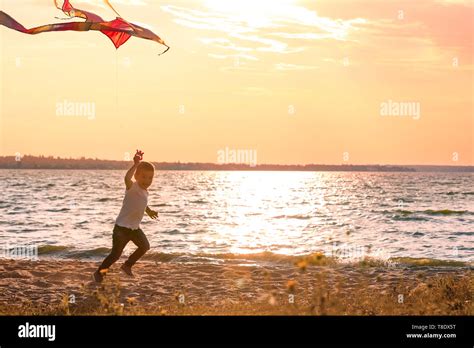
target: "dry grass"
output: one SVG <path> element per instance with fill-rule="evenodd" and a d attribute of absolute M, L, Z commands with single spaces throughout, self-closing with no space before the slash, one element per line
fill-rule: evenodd
<path fill-rule="evenodd" d="M 336 279 L 323 269 L 328 266 L 320 266 L 322 271 L 318 273 L 317 277 L 310 280 L 313 284 L 311 293 L 307 293 L 308 285 L 308 278 L 303 276 L 307 266 L 321 262 L 326 265 L 325 258 L 316 256 L 313 260 L 301 260 L 297 265 L 300 270 L 301 278 L 289 279 L 283 286 L 283 292 L 268 288 L 265 295 L 254 299 L 239 302 L 223 300 L 217 304 L 210 301 L 203 303 L 196 302 L 183 304 L 179 302 L 180 297 L 178 293 L 166 304 L 155 302 L 141 302 L 138 298 L 122 297 L 119 277 L 110 277 L 100 286 L 83 286 L 81 295 L 75 303 L 71 303 L 65 294 L 60 302 L 39 307 L 30 301 L 26 301 L 17 306 L 0 305 L 0 315 L 473 315 L 472 297 L 474 284 L 470 269 L 460 275 L 434 275 L 426 277 L 421 274 L 416 281 L 401 281 L 394 287 L 381 287 L 362 281 L 355 286 L 348 287 L 344 285 L 344 278 L 342 274 Z M 377 276 L 376 281 L 383 283 L 383 279 Z M 294 295 L 294 303 L 290 303 L 289 298 Z"/>

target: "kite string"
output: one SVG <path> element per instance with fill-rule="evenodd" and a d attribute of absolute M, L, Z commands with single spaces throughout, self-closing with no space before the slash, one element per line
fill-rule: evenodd
<path fill-rule="evenodd" d="M 104 2 L 111 10 L 112 8 L 113 13 L 114 11 L 115 13 L 118 17 L 122 18 L 122 17 L 115 9 L 110 3 L 109 0 L 104 0 Z"/>
<path fill-rule="evenodd" d="M 115 53 L 116 59 L 115 69 L 116 71 L 116 87 L 115 85 L 116 93 L 116 114 L 118 111 L 118 50 L 116 50 L 116 55 Z"/>

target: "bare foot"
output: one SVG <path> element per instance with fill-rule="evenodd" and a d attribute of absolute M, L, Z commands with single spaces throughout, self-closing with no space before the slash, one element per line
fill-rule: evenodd
<path fill-rule="evenodd" d="M 131 277 L 134 277 L 134 274 L 132 272 L 131 267 L 125 264 L 124 264 L 120 267 L 122 271 Z"/>

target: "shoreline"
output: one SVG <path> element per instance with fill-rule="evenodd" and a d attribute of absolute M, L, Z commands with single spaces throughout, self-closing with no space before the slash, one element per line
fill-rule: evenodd
<path fill-rule="evenodd" d="M 471 267 L 433 266 L 400 266 L 389 267 L 373 264 L 362 265 L 326 264 L 303 264 L 244 265 L 227 262 L 221 264 L 205 263 L 184 263 L 141 261 L 134 267 L 135 278 L 130 278 L 119 271 L 123 258 L 110 269 L 105 281 L 101 284 L 94 283 L 91 276 L 100 262 L 91 261 L 40 259 L 36 261 L 8 259 L 0 259 L 0 315 L 473 315 L 472 295 L 474 286 Z"/>
<path fill-rule="evenodd" d="M 470 165 L 460 166 L 449 166 L 447 165 L 442 168 L 436 169 L 413 170 L 399 169 L 381 170 L 377 168 L 363 169 L 351 169 L 347 168 L 337 169 L 264 169 L 252 167 L 236 169 L 227 168 L 223 169 L 209 168 L 156 168 L 155 170 L 159 172 L 277 172 L 282 173 L 289 172 L 306 173 L 304 172 L 321 173 L 329 172 L 334 173 L 401 173 L 405 174 L 436 173 L 451 173 L 470 174 L 474 173 L 474 166 Z M 13 170 L 17 171 L 40 170 L 75 171 L 81 171 L 85 170 L 96 171 L 111 171 L 126 170 L 127 168 L 107 168 L 91 167 L 89 168 L 75 167 L 1 167 L 0 170 Z"/>
<path fill-rule="evenodd" d="M 458 164 L 398 164 L 382 163 L 376 164 L 372 163 L 303 163 L 295 164 L 259 163 L 247 160 L 243 162 L 219 162 L 168 161 L 148 160 L 155 165 L 155 170 L 164 171 L 259 171 L 267 172 L 271 171 L 280 172 L 376 172 L 410 173 L 431 172 L 449 172 L 474 173 L 474 163 Z M 49 169 L 68 170 L 126 170 L 130 165 L 130 160 L 112 160 L 93 158 L 65 158 L 50 156 L 27 155 L 20 156 L 0 156 L 0 169 L 32 169 L 45 170 Z"/>
<path fill-rule="evenodd" d="M 376 253 L 368 253 L 352 258 L 343 257 L 338 251 L 327 254 L 322 250 L 303 254 L 287 254 L 270 251 L 263 251 L 248 253 L 235 253 L 229 252 L 213 253 L 199 252 L 189 253 L 177 251 L 173 252 L 157 251 L 152 249 L 142 257 L 142 261 L 173 263 L 225 263 L 270 265 L 295 265 L 302 261 L 315 265 L 345 265 L 362 266 L 366 265 L 379 266 L 404 266 L 408 267 L 425 266 L 438 266 L 474 268 L 474 263 L 471 259 L 455 258 L 435 258 L 423 256 L 404 256 L 382 257 Z M 37 244 L 17 246 L 6 244 L 0 251 L 0 259 L 27 260 L 33 261 L 46 260 L 53 260 L 97 262 L 102 261 L 112 250 L 108 247 L 98 247 L 90 249 L 79 249 L 73 246 L 49 244 L 35 245 Z M 449 211 L 440 211 L 445 215 Z"/>

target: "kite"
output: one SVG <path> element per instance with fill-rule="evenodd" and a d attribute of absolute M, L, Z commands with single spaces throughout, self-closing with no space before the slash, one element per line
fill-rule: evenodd
<path fill-rule="evenodd" d="M 109 21 L 105 21 L 99 16 L 93 13 L 75 8 L 71 4 L 69 0 L 64 0 L 61 8 L 57 0 L 53 0 L 56 7 L 69 17 L 64 20 L 78 18 L 86 20 L 82 22 L 73 22 L 49 24 L 27 29 L 13 18 L 3 11 L 0 11 L 0 24 L 17 31 L 27 34 L 33 35 L 46 32 L 63 31 L 99 31 L 108 37 L 117 49 L 126 42 L 133 36 L 140 38 L 154 41 L 166 47 L 166 48 L 160 55 L 168 51 L 170 47 L 157 35 L 150 30 L 135 24 L 129 22 L 122 18 L 118 12 L 114 9 L 108 0 L 104 0 L 105 4 L 117 15 L 116 19 Z"/>

